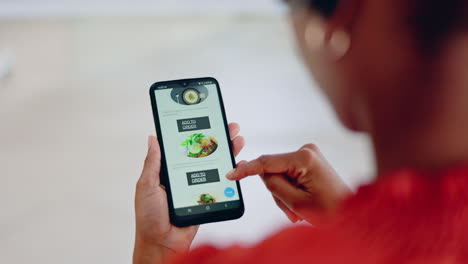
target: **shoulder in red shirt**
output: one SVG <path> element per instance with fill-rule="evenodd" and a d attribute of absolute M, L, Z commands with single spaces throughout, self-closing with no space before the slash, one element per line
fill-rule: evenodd
<path fill-rule="evenodd" d="M 245 247 L 235 246 L 221 250 L 211 246 L 204 246 L 196 249 L 184 256 L 180 256 L 171 263 L 177 264 L 181 263 L 228 264 L 234 263 L 251 264 L 296 263 L 324 263 L 329 264 L 348 263 L 371 264 L 380 263 L 445 264 L 468 263 L 468 166 L 436 172 L 417 170 L 401 170 L 383 175 L 374 183 L 360 188 L 357 193 L 345 201 L 341 208 L 326 227 L 317 228 L 302 225 L 284 230 L 268 238 L 254 247 Z"/>

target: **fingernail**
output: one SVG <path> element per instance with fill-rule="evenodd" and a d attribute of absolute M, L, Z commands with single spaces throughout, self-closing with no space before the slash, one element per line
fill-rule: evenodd
<path fill-rule="evenodd" d="M 230 171 L 226 174 L 226 178 L 230 180 L 232 180 L 234 175 L 234 171 L 236 171 L 234 169 Z"/>

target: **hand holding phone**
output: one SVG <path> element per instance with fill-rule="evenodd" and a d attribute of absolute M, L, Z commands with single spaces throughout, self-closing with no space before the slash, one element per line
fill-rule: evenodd
<path fill-rule="evenodd" d="M 235 157 L 245 145 L 244 138 L 238 135 L 240 131 L 239 125 L 234 123 L 227 125 L 223 104 L 218 82 L 212 78 L 193 79 L 155 83 L 150 90 L 157 135 L 160 141 L 155 137 L 148 137 L 148 153 L 143 171 L 137 185 L 135 201 L 136 221 L 136 236 L 133 263 L 162 263 L 171 256 L 188 250 L 198 229 L 197 224 L 238 218 L 243 214 L 244 208 L 239 183 L 235 181 L 228 181 L 224 176 L 231 168 L 235 167 Z M 195 203 L 189 197 L 204 185 L 215 191 L 225 186 L 224 198 L 219 199 L 205 191 L 197 198 Z M 198 166 L 209 166 L 211 171 L 218 170 L 219 178 L 203 171 L 185 173 L 186 182 L 180 180 L 183 171 Z M 178 152 L 170 151 L 168 156 L 164 148 L 180 147 Z M 177 195 L 178 204 L 189 206 L 174 207 L 174 195 Z M 185 167 L 176 165 L 182 160 L 189 161 Z M 212 213 L 207 207 L 216 204 Z M 170 177 L 180 177 L 176 180 L 171 182 Z M 171 192 L 171 183 L 175 188 L 176 192 Z M 204 209 L 209 212 L 199 213 L 200 209 Z M 178 208 L 182 214 L 175 213 Z M 204 133 L 212 135 L 207 137 Z M 199 164 L 203 159 L 205 163 Z"/>
<path fill-rule="evenodd" d="M 161 169 L 161 155 L 159 143 L 155 137 L 149 137 L 148 142 L 149 147 L 143 171 L 137 185 L 135 201 L 136 219 L 136 237 L 133 263 L 162 263 L 168 258 L 175 254 L 183 253 L 188 250 L 198 229 L 198 226 L 193 226 L 182 228 L 172 225 L 169 219 L 169 214 L 167 196 L 166 191 L 160 183 Z M 240 131 L 239 125 L 235 123 L 230 123 L 229 128 L 234 155 L 237 155 L 242 149 L 245 143 L 243 137 L 238 135 Z"/>

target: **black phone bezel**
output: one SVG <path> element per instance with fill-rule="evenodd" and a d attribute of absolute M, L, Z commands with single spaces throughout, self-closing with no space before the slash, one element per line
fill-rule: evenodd
<path fill-rule="evenodd" d="M 245 209 L 240 185 L 239 181 L 236 181 L 237 189 L 239 196 L 240 206 L 236 208 L 187 216 L 179 216 L 175 214 L 175 209 L 173 205 L 173 201 L 167 166 L 162 134 L 161 131 L 161 127 L 158 114 L 158 110 L 156 100 L 155 90 L 158 90 L 158 87 L 174 84 L 197 82 L 203 82 L 210 81 L 216 84 L 219 100 L 221 110 L 227 139 L 228 138 L 231 161 L 234 168 L 236 167 L 236 163 L 230 138 L 228 125 L 223 101 L 219 83 L 215 78 L 209 77 L 205 77 L 201 78 L 194 78 L 157 82 L 150 86 L 150 95 L 153 113 L 153 117 L 156 129 L 157 136 L 160 144 L 161 152 L 161 184 L 165 186 L 168 200 L 169 214 L 171 223 L 179 227 L 183 227 L 202 224 L 238 219 L 244 214 Z"/>

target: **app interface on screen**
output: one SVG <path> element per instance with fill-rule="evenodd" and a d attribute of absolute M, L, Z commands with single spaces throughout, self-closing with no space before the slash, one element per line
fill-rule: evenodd
<path fill-rule="evenodd" d="M 230 181 L 225 178 L 227 172 L 233 169 L 229 147 L 228 136 L 226 132 L 218 95 L 217 84 L 212 81 L 195 81 L 185 86 L 178 84 L 159 86 L 155 91 L 155 95 L 168 170 L 169 180 L 176 214 L 182 216 L 236 208 L 240 206 L 240 204 L 236 182 Z"/>

